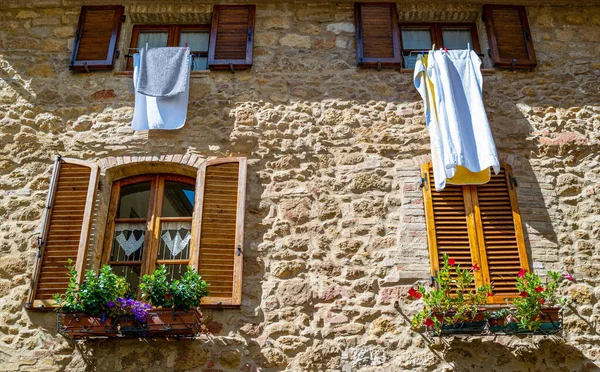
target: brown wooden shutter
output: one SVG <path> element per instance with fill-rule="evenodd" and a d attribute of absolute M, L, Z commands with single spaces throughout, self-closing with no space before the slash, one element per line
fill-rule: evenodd
<path fill-rule="evenodd" d="M 81 10 L 76 38 L 74 44 L 73 51 L 70 63 L 70 69 L 75 70 L 91 70 L 112 69 L 116 53 L 117 43 L 120 30 L 123 19 L 123 14 L 124 10 L 123 6 L 83 6 Z"/>
<path fill-rule="evenodd" d="M 397 12 L 395 3 L 355 3 L 355 9 L 356 31 L 356 44 L 357 62 L 358 66 L 365 67 L 393 66 L 400 67 L 401 60 L 399 30 L 397 22 Z"/>
<path fill-rule="evenodd" d="M 205 305 L 241 305 L 244 221 L 246 185 L 246 158 L 228 158 L 209 161 L 203 164 L 198 172 L 196 208 L 194 220 L 196 238 L 194 244 L 198 257 L 193 257 L 192 262 L 197 262 L 197 266 L 203 279 L 210 284 L 209 288 L 210 296 L 202 300 Z"/>
<path fill-rule="evenodd" d="M 493 281 L 494 289 L 494 296 L 488 300 L 493 303 L 504 303 L 505 298 L 514 298 L 517 292 L 516 287 L 516 277 L 520 268 L 529 269 L 524 238 L 515 189 L 517 184 L 513 182 L 512 171 L 508 165 L 503 165 L 498 175 L 493 174 L 489 183 L 473 187 L 473 198 L 475 206 L 475 215 L 477 223 L 478 238 L 484 279 L 486 283 Z"/>
<path fill-rule="evenodd" d="M 48 197 L 48 209 L 43 221 L 40 249 L 27 305 L 29 309 L 56 307 L 52 298 L 55 293 L 64 293 L 67 288 L 69 280 L 67 267 L 68 259 L 72 259 L 78 272 L 78 281 L 81 282 L 84 274 L 90 228 L 98 180 L 99 169 L 96 164 L 73 159 L 57 158 L 54 169 Z"/>
<path fill-rule="evenodd" d="M 525 7 L 521 6 L 495 5 L 484 5 L 485 21 L 493 60 L 496 67 L 532 68 L 537 64 Z"/>
<path fill-rule="evenodd" d="M 443 262 L 443 253 L 448 254 L 449 258 L 454 258 L 461 268 L 471 268 L 472 264 L 479 263 L 479 256 L 477 250 L 477 241 L 474 232 L 475 224 L 469 186 L 446 185 L 445 189 L 440 192 L 435 191 L 435 186 L 431 164 L 422 165 L 423 190 L 429 251 L 432 275 L 436 277 Z M 476 273 L 477 286 L 482 282 L 481 273 Z"/>
<path fill-rule="evenodd" d="M 240 69 L 252 67 L 253 53 L 254 33 L 255 5 L 215 5 L 213 11 L 211 31 L 208 55 L 208 64 L 209 68 L 220 69 Z"/>

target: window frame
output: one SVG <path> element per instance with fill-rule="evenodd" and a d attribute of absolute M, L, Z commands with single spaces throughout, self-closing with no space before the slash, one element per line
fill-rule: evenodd
<path fill-rule="evenodd" d="M 409 52 L 418 52 L 430 50 L 431 47 L 427 49 L 404 49 L 402 34 L 404 29 L 418 29 L 429 28 L 431 37 L 432 45 L 435 45 L 437 49 L 445 47 L 443 40 L 443 29 L 448 28 L 462 29 L 466 28 L 470 29 L 472 43 L 471 44 L 471 49 L 481 56 L 479 38 L 478 36 L 476 23 L 463 22 L 459 23 L 425 23 L 419 22 L 415 23 L 410 22 L 410 23 L 398 23 L 400 40 L 400 51 L 402 58 L 402 67 L 406 69 L 405 62 L 405 57 L 411 53 Z"/>
<path fill-rule="evenodd" d="M 139 34 L 144 31 L 157 32 L 167 32 L 167 47 L 175 47 L 179 46 L 180 37 L 182 31 L 207 31 L 209 38 L 209 44 L 207 47 L 206 51 L 198 51 L 190 50 L 190 53 L 199 57 L 208 58 L 209 48 L 210 48 L 211 24 L 134 24 L 132 30 L 129 48 L 128 48 L 126 71 L 133 71 L 133 59 L 132 57 L 138 47 Z"/>
<path fill-rule="evenodd" d="M 161 217 L 164 200 L 165 181 L 174 181 L 188 184 L 196 188 L 196 178 L 175 174 L 160 174 L 148 174 L 130 177 L 116 181 L 112 185 L 111 195 L 102 251 L 102 259 L 101 264 L 112 266 L 140 265 L 140 276 L 152 273 L 159 264 L 183 264 L 193 266 L 196 255 L 192 252 L 194 248 L 190 241 L 189 254 L 188 260 L 158 260 L 158 245 L 160 241 L 160 235 L 156 233 L 160 228 L 162 222 L 176 222 L 184 219 L 189 221 L 193 228 L 194 215 L 187 217 Z M 141 261 L 110 261 L 115 231 L 115 224 L 119 222 L 147 222 Z M 121 187 L 151 181 L 147 218 L 134 219 L 130 218 L 116 218 L 120 202 Z M 194 233 L 190 228 L 190 234 Z M 124 220 L 135 220 L 133 221 L 122 221 Z"/>

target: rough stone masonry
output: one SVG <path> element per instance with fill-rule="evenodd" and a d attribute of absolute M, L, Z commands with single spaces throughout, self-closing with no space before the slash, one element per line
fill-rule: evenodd
<path fill-rule="evenodd" d="M 393 69 L 360 69 L 355 66 L 353 2 L 257 1 L 254 66 L 248 72 L 193 72 L 188 119 L 184 129 L 168 132 L 134 132 L 130 129 L 134 97 L 131 77 L 124 73 L 123 57 L 112 72 L 72 73 L 67 69 L 80 9 L 81 0 L 3 1 L 0 7 L 0 371 L 138 371 L 235 371 L 560 370 L 598 370 L 600 361 L 600 76 L 600 7 L 595 1 L 535 0 L 509 1 L 526 5 L 539 66 L 532 71 L 489 70 L 484 76 L 484 100 L 499 153 L 512 166 L 519 181 L 518 195 L 532 267 L 542 275 L 549 269 L 572 272 L 577 282 L 571 291 L 577 302 L 566 314 L 563 337 L 512 337 L 431 340 L 411 330 L 407 320 L 418 308 L 407 297 L 407 289 L 430 276 L 419 168 L 427 159 L 429 140 L 420 99 L 412 84 L 412 74 Z M 23 308 L 36 255 L 35 250 L 54 154 L 100 162 L 104 168 L 127 162 L 157 161 L 198 162 L 208 158 L 237 155 L 249 157 L 242 305 L 240 309 L 203 310 L 207 335 L 195 341 L 135 340 L 89 341 L 75 346 L 56 333 L 56 314 L 28 312 Z M 122 0 L 127 18 L 118 43 L 122 55 L 126 54 L 133 23 L 187 22 L 209 18 L 213 4 L 184 0 L 148 1 Z M 488 41 L 481 23 L 481 1 L 439 1 L 424 5 L 412 0 L 397 3 L 400 20 L 478 22 L 482 46 Z M 105 3 L 89 0 L 85 5 Z"/>

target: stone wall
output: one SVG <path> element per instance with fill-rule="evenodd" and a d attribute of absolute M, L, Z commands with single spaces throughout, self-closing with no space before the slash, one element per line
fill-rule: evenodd
<path fill-rule="evenodd" d="M 10 1 L 0 7 L 0 370 L 200 370 L 205 371 L 346 370 L 596 370 L 600 364 L 600 288 L 600 42 L 600 6 L 561 6 L 559 1 L 525 2 L 539 64 L 534 71 L 493 71 L 484 77 L 484 98 L 499 153 L 513 168 L 519 182 L 518 195 L 532 266 L 543 275 L 548 269 L 572 271 L 576 279 L 574 311 L 566 312 L 564 337 L 509 337 L 432 340 L 410 330 L 406 319 L 418 309 L 405 295 L 410 286 L 430 276 L 418 166 L 427 160 L 429 141 L 419 97 L 412 84 L 412 74 L 393 71 L 355 68 L 353 8 L 352 2 L 257 2 L 254 67 L 247 72 L 193 72 L 187 123 L 183 129 L 170 132 L 133 132 L 130 128 L 134 97 L 131 77 L 111 72 L 71 73 L 67 68 L 81 2 L 73 0 L 46 0 L 29 3 Z M 239 310 L 204 310 L 206 334 L 196 341 L 112 340 L 74 345 L 55 333 L 55 314 L 26 312 L 23 307 L 35 259 L 36 245 L 54 154 L 103 163 L 104 169 L 124 161 L 185 160 L 237 155 L 249 157 L 244 267 L 243 304 Z M 186 1 L 152 2 L 126 0 L 126 14 L 131 14 L 119 41 L 123 55 L 130 40 L 131 20 L 187 20 L 190 14 L 209 14 L 213 5 Z M 444 19 L 437 11 L 480 20 L 481 1 L 432 4 L 420 13 L 415 1 L 398 3 L 400 19 Z"/>

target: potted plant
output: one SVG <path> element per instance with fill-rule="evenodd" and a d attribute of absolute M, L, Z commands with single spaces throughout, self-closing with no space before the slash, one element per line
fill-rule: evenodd
<path fill-rule="evenodd" d="M 508 319 L 508 325 L 512 331 L 519 333 L 556 333 L 562 326 L 560 311 L 568 302 L 567 298 L 558 296 L 557 291 L 560 282 L 562 278 L 559 273 L 552 271 L 548 271 L 548 277 L 544 284 L 542 280 L 536 273 L 530 272 L 520 269 L 517 278 L 517 288 L 519 295 L 514 299 L 513 304 L 514 308 L 511 315 Z"/>
<path fill-rule="evenodd" d="M 141 301 L 137 301 L 131 298 L 118 298 L 114 301 L 110 301 L 107 303 L 108 309 L 108 315 L 114 318 L 121 334 L 125 336 L 145 336 L 147 332 L 148 311 L 151 310 L 151 306 Z"/>
<path fill-rule="evenodd" d="M 429 290 L 420 284 L 417 289 L 411 288 L 409 295 L 414 298 L 423 299 L 424 305 L 423 309 L 412 318 L 412 328 L 426 327 L 430 333 L 438 335 L 443 334 L 466 333 L 481 333 L 485 326 L 484 310 L 479 307 L 485 303 L 486 299 L 492 292 L 492 285 L 486 285 L 474 288 L 474 272 L 480 270 L 476 264 L 472 266 L 471 270 L 461 269 L 454 259 L 448 258 L 447 254 L 443 254 L 443 265 L 436 279 L 436 286 Z"/>
<path fill-rule="evenodd" d="M 140 289 L 142 293 L 142 298 L 149 302 L 154 308 L 149 313 L 148 325 L 150 333 L 154 334 L 167 332 L 178 335 L 185 336 L 193 335 L 198 333 L 201 314 L 198 308 L 201 303 L 201 299 L 209 294 L 207 289 L 208 285 L 196 271 L 193 267 L 189 266 L 181 278 L 169 283 L 167 279 L 167 270 L 165 265 L 160 265 L 152 274 L 143 276 L 141 280 Z"/>
<path fill-rule="evenodd" d="M 85 279 L 82 284 L 77 283 L 77 273 L 71 259 L 69 262 L 69 284 L 65 294 L 55 294 L 54 299 L 58 305 L 59 319 L 58 325 L 60 333 L 74 337 L 83 337 L 91 335 L 101 335 L 108 336 L 118 334 L 112 318 L 107 314 L 109 302 L 125 296 L 130 289 L 126 279 L 115 274 L 109 266 L 102 267 L 97 275 L 89 269 L 85 275 Z"/>

